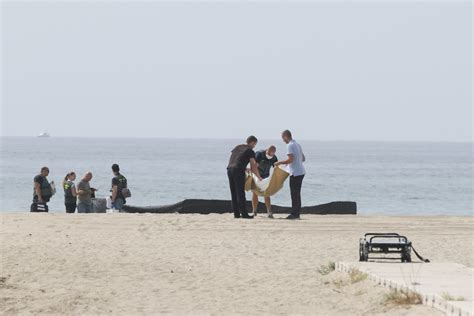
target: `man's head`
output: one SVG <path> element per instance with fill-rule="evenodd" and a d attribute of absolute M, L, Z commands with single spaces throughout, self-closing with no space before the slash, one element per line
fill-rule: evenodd
<path fill-rule="evenodd" d="M 87 181 L 91 181 L 93 177 L 93 174 L 90 172 L 88 172 L 84 175 L 83 180 Z"/>
<path fill-rule="evenodd" d="M 266 154 L 271 157 L 273 157 L 275 155 L 276 151 L 276 147 L 274 145 L 270 146 L 266 151 Z"/>
<path fill-rule="evenodd" d="M 42 167 L 41 170 L 41 175 L 45 177 L 49 175 L 49 168 L 47 167 Z"/>
<path fill-rule="evenodd" d="M 290 131 L 288 130 L 286 130 L 282 132 L 282 137 L 283 141 L 287 144 L 292 140 L 292 135 Z"/>
<path fill-rule="evenodd" d="M 118 164 L 113 164 L 112 166 L 112 170 L 114 174 L 118 174 L 120 172 L 120 168 Z"/>
<path fill-rule="evenodd" d="M 253 150 L 256 146 L 258 141 L 256 137 L 252 135 L 253 136 L 249 136 L 246 141 L 247 145 L 251 147 Z"/>

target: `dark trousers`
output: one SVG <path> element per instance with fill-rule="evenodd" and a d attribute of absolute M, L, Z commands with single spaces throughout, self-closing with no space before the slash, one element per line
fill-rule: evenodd
<path fill-rule="evenodd" d="M 73 202 L 69 203 L 65 203 L 66 211 L 66 213 L 75 213 L 76 208 L 77 204 L 77 202 Z"/>
<path fill-rule="evenodd" d="M 290 176 L 290 189 L 292 204 L 292 210 L 291 214 L 297 216 L 299 216 L 301 211 L 301 191 L 304 175 L 300 175 L 302 176 Z"/>
<path fill-rule="evenodd" d="M 245 183 L 246 177 L 245 170 L 229 168 L 227 171 L 232 200 L 232 208 L 235 217 L 240 217 L 241 215 L 248 214 L 246 208 Z"/>

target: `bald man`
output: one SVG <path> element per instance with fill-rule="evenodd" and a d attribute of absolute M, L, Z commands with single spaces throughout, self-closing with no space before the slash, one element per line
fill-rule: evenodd
<path fill-rule="evenodd" d="M 92 196 L 95 189 L 90 187 L 90 181 L 92 180 L 93 176 L 91 172 L 87 172 L 83 177 L 77 186 L 77 191 L 78 203 L 77 207 L 78 213 L 92 213 Z"/>

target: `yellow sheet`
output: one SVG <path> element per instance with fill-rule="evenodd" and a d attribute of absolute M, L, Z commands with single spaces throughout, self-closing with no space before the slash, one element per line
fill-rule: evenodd
<path fill-rule="evenodd" d="M 256 182 L 257 181 L 254 177 L 252 173 L 248 173 L 245 185 L 245 190 L 248 191 L 252 190 L 254 192 L 258 195 L 267 197 L 275 194 L 283 188 L 284 183 L 290 174 L 285 170 L 283 166 L 279 166 L 274 168 L 269 180 L 268 186 L 262 192 Z"/>

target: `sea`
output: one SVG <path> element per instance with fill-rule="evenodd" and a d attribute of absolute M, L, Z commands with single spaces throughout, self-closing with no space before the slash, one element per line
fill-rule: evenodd
<path fill-rule="evenodd" d="M 118 163 L 127 179 L 133 196 L 129 199 L 128 204 L 138 206 L 153 206 L 170 204 L 186 199 L 196 198 L 209 199 L 230 199 L 226 169 L 230 151 L 241 141 L 228 139 L 98 138 L 73 138 L 1 137 L 0 198 L 0 212 L 28 212 L 32 200 L 33 179 L 44 165 L 50 168 L 49 180 L 55 182 L 58 191 L 49 204 L 51 212 L 64 213 L 63 194 L 60 183 L 68 172 L 75 171 L 79 179 L 87 170 L 93 173 L 92 186 L 98 189 L 97 197 L 107 197 L 110 193 L 112 173 L 111 164 Z M 473 143 L 401 142 L 370 142 L 322 141 L 300 140 L 306 159 L 305 167 L 307 171 L 302 187 L 302 203 L 307 206 L 337 201 L 356 201 L 359 215 L 473 215 Z M 259 141 L 257 150 L 276 144 L 278 158 L 286 158 L 286 146 L 280 139 Z M 271 199 L 274 204 L 287 206 L 291 204 L 289 189 L 287 185 Z"/>

